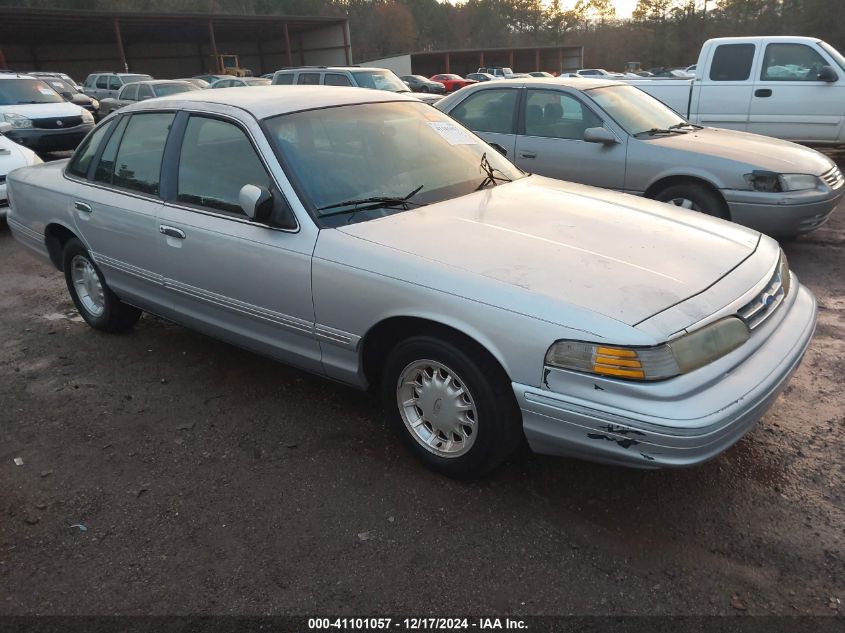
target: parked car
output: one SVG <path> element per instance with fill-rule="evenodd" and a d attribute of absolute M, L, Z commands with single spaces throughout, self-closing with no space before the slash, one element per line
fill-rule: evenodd
<path fill-rule="evenodd" d="M 475 72 L 482 73 L 486 73 L 491 75 L 497 78 L 502 79 L 512 78 L 514 74 L 511 68 L 507 67 L 482 67 Z"/>
<path fill-rule="evenodd" d="M 790 271 L 777 242 L 743 227 L 644 199 L 524 174 L 489 145 L 438 111 L 404 95 L 334 88 L 291 87 L 283 100 L 275 88 L 199 91 L 131 105 L 102 122 L 70 160 L 17 170 L 8 177 L 12 203 L 8 223 L 16 239 L 63 271 L 72 300 L 89 325 L 108 332 L 130 329 L 144 310 L 337 381 L 380 391 L 390 423 L 420 460 L 439 472 L 462 478 L 493 468 L 526 440 L 537 451 L 644 468 L 690 466 L 717 456 L 751 429 L 786 385 L 811 340 L 816 318 L 815 299 Z"/>
<path fill-rule="evenodd" d="M 196 79 L 201 80 L 205 82 L 209 85 L 219 80 L 231 78 L 231 75 L 223 74 L 205 74 L 203 75 L 196 76 L 191 79 Z"/>
<path fill-rule="evenodd" d="M 442 83 L 431 80 L 421 75 L 406 75 L 399 78 L 408 85 L 409 89 L 413 92 L 443 94 L 445 93 L 445 87 Z"/>
<path fill-rule="evenodd" d="M 466 79 L 471 80 L 478 82 L 482 82 L 494 80 L 501 79 L 501 77 L 497 77 L 489 73 L 470 73 L 466 75 Z"/>
<path fill-rule="evenodd" d="M 0 73 L 0 122 L 5 121 L 12 126 L 5 136 L 24 146 L 37 151 L 58 151 L 74 149 L 93 127 L 94 119 L 91 113 L 79 106 L 66 101 L 54 90 L 41 80 L 27 75 L 12 73 Z"/>
<path fill-rule="evenodd" d="M 201 90 L 197 86 L 186 81 L 172 80 L 152 80 L 126 84 L 115 99 L 109 98 L 100 101 L 100 116 L 103 117 L 132 103 L 139 101 L 181 93 Z"/>
<path fill-rule="evenodd" d="M 8 202 L 6 182 L 8 173 L 20 167 L 29 166 L 39 164 L 43 161 L 31 150 L 16 143 L 5 136 L 12 128 L 11 124 L 0 120 L 0 219 L 5 218 L 8 210 Z"/>
<path fill-rule="evenodd" d="M 652 81 L 638 80 L 631 83 L 654 96 L 694 123 L 751 132 L 814 145 L 841 145 L 845 140 L 845 57 L 832 46 L 816 38 L 780 36 L 719 38 L 708 40 L 702 47 L 696 67 L 697 77 L 682 81 Z"/>
<path fill-rule="evenodd" d="M 194 77 L 190 78 L 180 78 L 175 81 L 181 81 L 190 83 L 200 89 L 205 89 L 209 87 L 210 83 L 202 79 Z"/>
<path fill-rule="evenodd" d="M 233 77 L 230 77 L 213 82 L 209 86 L 209 88 L 214 89 L 240 87 L 251 87 L 271 85 L 271 80 L 259 77 L 247 77 L 241 78 Z"/>
<path fill-rule="evenodd" d="M 107 98 L 115 98 L 118 94 L 124 85 L 142 81 L 149 81 L 153 79 L 150 75 L 142 74 L 101 72 L 90 74 L 86 79 L 83 86 L 83 92 L 87 95 L 100 101 Z"/>
<path fill-rule="evenodd" d="M 439 74 L 433 76 L 431 79 L 443 84 L 447 93 L 456 91 L 466 86 L 475 84 L 477 82 L 471 79 L 467 79 L 455 74 Z"/>
<path fill-rule="evenodd" d="M 437 106 L 490 142 L 500 145 L 521 169 L 547 176 L 636 194 L 728 219 L 778 237 L 790 237 L 813 230 L 825 222 L 845 191 L 843 176 L 833 161 L 815 150 L 780 140 L 723 129 L 705 128 L 689 123 L 659 101 L 629 85 L 617 81 L 578 79 L 535 79 L 518 82 L 480 84 L 443 100 Z"/>
<path fill-rule="evenodd" d="M 43 81 L 63 97 L 65 100 L 75 104 L 87 110 L 96 118 L 99 110 L 99 102 L 91 97 L 79 91 L 74 83 L 65 80 L 59 77 L 49 76 L 37 76 Z"/>
<path fill-rule="evenodd" d="M 34 71 L 30 72 L 27 72 L 28 75 L 42 79 L 49 78 L 57 78 L 62 80 L 73 86 L 76 92 L 82 92 L 82 87 L 75 80 L 65 73 L 49 71 Z"/>
<path fill-rule="evenodd" d="M 428 104 L 432 104 L 438 101 L 442 96 L 436 94 L 417 92 L 413 92 L 396 74 L 389 70 L 381 68 L 365 67 L 340 67 L 307 66 L 280 70 L 275 73 L 272 83 L 276 85 L 318 85 L 348 87 L 357 87 L 388 91 L 399 94 L 408 94 Z"/>
<path fill-rule="evenodd" d="M 624 75 L 621 73 L 616 73 L 608 71 L 604 69 L 580 69 L 571 74 L 573 76 L 591 78 L 616 79 L 622 78 Z"/>
<path fill-rule="evenodd" d="M 535 71 L 528 73 L 530 76 L 540 78 L 552 78 L 553 76 L 552 74 L 544 71 Z"/>

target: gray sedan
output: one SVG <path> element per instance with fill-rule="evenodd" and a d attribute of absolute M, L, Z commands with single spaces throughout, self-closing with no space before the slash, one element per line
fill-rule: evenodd
<path fill-rule="evenodd" d="M 532 173 L 636 194 L 728 219 L 778 237 L 790 237 L 813 230 L 825 222 L 845 190 L 845 180 L 833 161 L 814 150 L 793 143 L 752 134 L 692 125 L 645 92 L 617 81 L 582 79 L 505 80 L 472 86 L 438 102 L 436 106 L 488 140 L 502 147 L 518 166 Z"/>
<path fill-rule="evenodd" d="M 443 114 L 413 98 L 386 92 L 319 86 L 291 86 L 280 100 L 276 87 L 197 91 L 130 105 L 103 121 L 69 160 L 11 172 L 9 225 L 16 239 L 63 271 L 70 295 L 87 324 L 110 333 L 130 329 L 144 310 L 311 372 L 381 394 L 388 421 L 420 460 L 436 471 L 460 478 L 480 473 L 504 461 L 525 439 L 536 451 L 644 468 L 691 466 L 718 455 L 751 429 L 785 386 L 809 344 L 815 326 L 815 298 L 796 280 L 776 242 L 752 230 L 679 208 L 613 192 L 524 174 L 486 143 Z M 274 385 L 266 384 L 266 398 L 279 397 Z"/>
<path fill-rule="evenodd" d="M 121 89 L 116 98 L 104 98 L 100 103 L 99 116 L 104 119 L 108 114 L 135 102 L 201 89 L 186 80 L 152 80 L 150 81 L 140 81 L 124 85 Z"/>

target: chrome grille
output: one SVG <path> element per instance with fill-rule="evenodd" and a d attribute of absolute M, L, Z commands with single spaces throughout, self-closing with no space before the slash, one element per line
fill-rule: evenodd
<path fill-rule="evenodd" d="M 749 302 L 739 309 L 737 314 L 748 326 L 752 330 L 761 324 L 776 311 L 777 307 L 781 304 L 786 294 L 786 290 L 782 282 L 781 275 L 782 268 L 779 264 L 776 270 L 766 287 Z"/>
<path fill-rule="evenodd" d="M 845 183 L 845 178 L 838 166 L 832 169 L 821 176 L 822 180 L 832 189 L 837 189 Z"/>

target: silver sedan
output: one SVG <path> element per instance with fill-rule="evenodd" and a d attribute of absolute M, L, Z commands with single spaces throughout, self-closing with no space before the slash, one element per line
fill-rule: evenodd
<path fill-rule="evenodd" d="M 438 102 L 436 106 L 490 142 L 499 145 L 519 167 L 537 174 L 636 194 L 728 219 L 778 237 L 790 237 L 813 230 L 825 222 L 845 191 L 845 180 L 834 162 L 815 150 L 782 140 L 725 129 L 705 128 L 690 123 L 647 93 L 615 80 L 557 79 L 508 80 L 471 86 Z"/>
<path fill-rule="evenodd" d="M 380 393 L 389 421 L 412 452 L 430 468 L 456 478 L 476 475 L 504 461 L 525 439 L 536 451 L 644 468 L 689 466 L 717 456 L 749 430 L 773 402 L 804 355 L 815 326 L 814 296 L 797 281 L 775 241 L 749 229 L 649 200 L 524 174 L 494 149 L 443 114 L 414 99 L 387 92 L 322 87 L 289 87 L 283 100 L 272 87 L 201 91 L 130 105 L 102 122 L 69 160 L 15 171 L 9 176 L 10 227 L 16 239 L 63 271 L 72 300 L 89 325 L 112 333 L 133 327 L 144 310 L 328 378 Z"/>

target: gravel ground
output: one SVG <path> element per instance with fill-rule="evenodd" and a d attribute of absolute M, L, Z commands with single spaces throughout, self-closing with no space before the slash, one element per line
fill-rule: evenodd
<path fill-rule="evenodd" d="M 784 394 L 753 432 L 717 460 L 691 470 L 642 472 L 524 454 L 480 482 L 458 483 L 423 471 L 383 425 L 367 396 L 146 316 L 129 335 L 108 336 L 88 328 L 75 313 L 60 274 L 26 254 L 5 229 L 0 230 L 0 602 L 0 614 L 407 614 L 449 616 L 456 614 L 845 614 L 845 423 L 842 385 L 845 361 L 845 209 L 840 209 L 826 227 L 785 247 L 794 271 L 818 295 L 819 327 L 806 359 Z"/>

